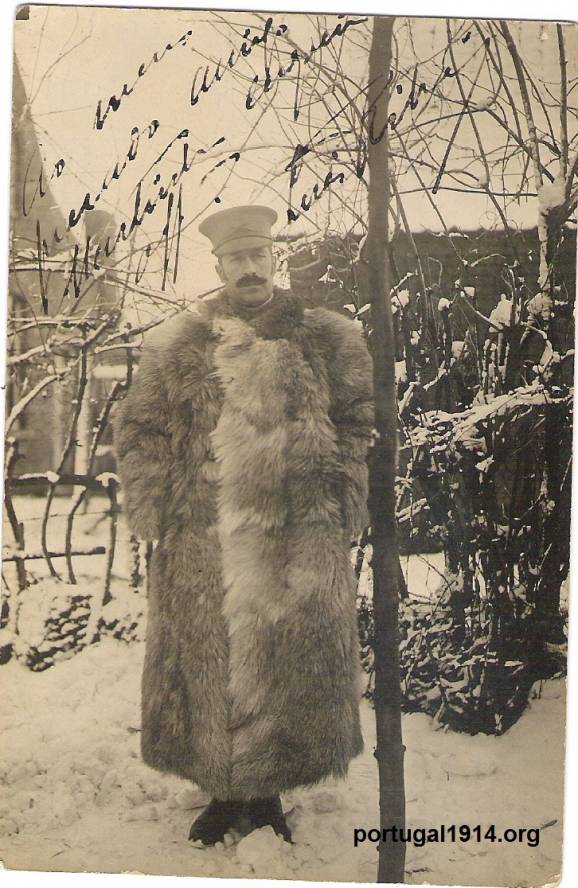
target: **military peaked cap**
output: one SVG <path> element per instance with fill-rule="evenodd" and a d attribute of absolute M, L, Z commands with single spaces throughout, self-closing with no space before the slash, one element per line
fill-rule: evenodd
<path fill-rule="evenodd" d="M 259 205 L 248 205 L 222 210 L 211 215 L 204 219 L 199 226 L 199 231 L 211 241 L 213 248 L 212 252 L 217 256 L 272 244 L 273 240 L 271 229 L 278 217 L 277 212 L 268 207 Z"/>

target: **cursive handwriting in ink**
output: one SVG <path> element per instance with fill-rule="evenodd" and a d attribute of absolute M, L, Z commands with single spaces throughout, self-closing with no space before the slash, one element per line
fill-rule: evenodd
<path fill-rule="evenodd" d="M 210 175 L 216 170 L 225 165 L 228 160 L 233 160 L 236 164 L 240 159 L 240 152 L 235 151 L 215 164 L 216 165 L 210 169 L 200 180 L 200 185 L 203 185 L 208 177 Z"/>
<path fill-rule="evenodd" d="M 291 206 L 287 210 L 287 219 L 288 223 L 295 222 L 304 213 L 308 212 L 314 203 L 318 201 L 326 191 L 330 188 L 333 183 L 343 184 L 346 178 L 344 172 L 335 173 L 335 175 L 330 168 L 322 183 L 316 183 L 313 187 L 311 194 L 304 193 L 301 198 L 299 210 L 294 210 Z"/>
<path fill-rule="evenodd" d="M 198 67 L 194 75 L 190 93 L 190 105 L 195 106 L 199 101 L 201 95 L 209 92 L 212 86 L 222 80 L 227 71 L 233 70 L 240 59 L 249 57 L 254 49 L 259 46 L 265 46 L 274 31 L 278 37 L 287 31 L 287 26 L 283 23 L 275 26 L 273 17 L 269 17 L 259 32 L 252 34 L 252 28 L 246 28 L 243 35 L 243 41 L 238 49 L 233 48 L 225 62 L 221 59 L 213 66 Z"/>
<path fill-rule="evenodd" d="M 117 162 L 112 171 L 105 175 L 100 189 L 94 196 L 89 192 L 87 192 L 79 209 L 72 208 L 68 215 L 68 231 L 78 224 L 85 212 L 94 209 L 97 202 L 110 185 L 113 180 L 118 180 L 130 162 L 134 161 L 137 156 L 141 136 L 146 134 L 148 140 L 152 139 L 160 126 L 158 119 L 153 119 L 143 133 L 136 125 L 131 132 L 131 143 L 122 163 Z"/>
<path fill-rule="evenodd" d="M 311 153 L 312 149 L 310 145 L 298 143 L 295 147 L 293 155 L 290 161 L 285 168 L 285 172 L 290 172 L 290 180 L 289 187 L 292 188 L 297 182 L 303 166 L 303 161 L 306 156 Z"/>
<path fill-rule="evenodd" d="M 190 134 L 189 128 L 184 128 L 168 144 L 162 152 L 151 165 L 147 171 L 141 178 L 131 193 L 131 196 L 143 183 L 146 177 L 165 156 L 171 147 L 177 142 L 182 142 L 182 156 L 180 168 L 171 175 L 169 183 L 162 188 L 161 193 L 162 200 L 166 196 L 165 191 L 179 183 L 184 174 L 190 171 L 193 165 L 195 157 L 206 155 L 212 150 L 225 142 L 226 137 L 222 136 L 215 140 L 209 148 L 197 148 L 193 154 L 193 159 L 188 159 L 191 148 L 188 138 Z M 209 175 L 216 169 L 224 165 L 228 159 L 233 159 L 236 163 L 240 158 L 240 152 L 233 152 L 229 157 L 222 160 L 206 174 L 202 178 L 200 184 L 204 184 Z M 157 172 L 153 181 L 154 186 L 160 182 L 161 177 Z"/>
<path fill-rule="evenodd" d="M 272 74 L 270 66 L 266 64 L 264 70 L 264 77 L 256 73 L 252 79 L 254 86 L 250 87 L 247 93 L 245 104 L 247 110 L 253 109 L 258 103 L 264 94 L 270 91 L 278 80 L 282 79 L 293 73 L 294 68 L 297 67 L 295 79 L 295 88 L 293 106 L 293 116 L 295 121 L 299 118 L 300 110 L 301 76 L 301 65 L 309 65 L 319 51 L 323 48 L 328 47 L 336 38 L 343 38 L 349 29 L 363 24 L 368 21 L 368 17 L 353 19 L 340 14 L 338 24 L 330 31 L 325 30 L 319 41 L 312 44 L 308 53 L 295 48 L 291 53 L 289 63 L 285 65 L 278 64 L 276 73 Z"/>
<path fill-rule="evenodd" d="M 170 265 L 172 247 L 175 243 L 175 250 L 172 280 L 174 284 L 177 280 L 182 222 L 185 218 L 182 211 L 182 182 L 179 187 L 175 221 L 171 225 L 173 212 L 174 193 L 170 194 L 167 204 L 167 220 L 162 232 L 162 236 L 164 244 L 163 276 L 161 290 L 165 290 L 168 273 Z"/>
<path fill-rule="evenodd" d="M 139 66 L 136 78 L 130 86 L 125 82 L 123 85 L 119 96 L 113 95 L 109 98 L 105 109 L 103 111 L 103 100 L 98 101 L 96 109 L 93 128 L 98 130 L 102 130 L 110 112 L 114 112 L 118 111 L 124 98 L 130 95 L 152 65 L 157 64 L 164 58 L 166 54 L 179 46 L 185 46 L 190 36 L 192 36 L 192 30 L 187 30 L 175 43 L 167 43 L 161 52 L 155 51 L 151 59 L 147 62 L 142 62 Z"/>
<path fill-rule="evenodd" d="M 36 227 L 36 240 L 37 262 L 38 278 L 42 305 L 44 313 L 48 315 L 47 286 L 47 281 L 45 281 L 45 274 L 43 264 L 43 260 L 48 257 L 48 248 L 46 242 L 42 238 L 40 222 L 41 221 L 37 220 Z M 51 269 L 49 269 L 49 276 Z"/>
<path fill-rule="evenodd" d="M 155 243 L 147 245 L 137 270 L 137 284 L 144 273 L 142 262 L 144 257 L 145 266 L 154 249 L 163 248 L 165 255 L 162 287 L 165 288 L 170 264 L 172 244 L 176 244 L 173 269 L 173 279 L 177 274 L 182 223 L 184 219 L 182 208 L 182 177 L 192 169 L 195 157 L 207 154 L 226 140 L 222 135 L 208 148 L 198 148 L 194 152 L 186 138 L 189 134 L 189 130 L 181 130 L 162 151 L 157 160 L 166 156 L 168 148 L 180 142 L 183 150 L 180 167 L 163 180 L 159 171 L 148 184 L 144 178 L 157 166 L 155 161 L 133 191 L 134 197 L 130 218 L 123 222 L 101 242 L 87 236 L 83 245 L 75 242 L 71 258 L 57 270 L 67 276 L 62 299 L 72 291 L 76 299 L 81 298 L 83 281 L 92 281 L 92 272 L 101 269 L 100 261 L 113 255 L 119 244 L 128 240 L 136 229 L 142 225 L 146 217 L 154 215 L 162 204 L 166 206 L 166 221 L 161 239 Z M 37 221 L 35 264 L 39 279 L 43 310 L 48 313 L 47 296 L 47 282 L 53 270 L 46 267 L 46 259 L 50 256 L 48 244 L 42 232 L 40 221 Z M 69 215 L 76 225 L 84 213 L 90 210 L 96 200 L 88 192 L 79 210 L 70 210 Z M 240 159 L 240 152 L 234 151 L 213 166 L 203 178 L 203 182 L 215 171 L 231 161 L 235 163 Z M 123 167 L 116 164 L 117 178 Z M 179 185 L 176 206 L 174 189 Z M 134 150 L 126 155 L 136 156 Z"/>
<path fill-rule="evenodd" d="M 284 171 L 290 173 L 290 180 L 289 187 L 292 189 L 298 180 L 304 164 L 304 160 L 313 150 L 317 154 L 319 148 L 331 141 L 351 135 L 353 131 L 349 129 L 342 129 L 344 130 L 332 132 L 313 142 L 303 144 L 299 143 L 295 146 L 293 155 L 289 163 L 285 166 Z M 337 159 L 335 149 L 331 153 L 332 159 Z"/>
<path fill-rule="evenodd" d="M 418 75 L 418 66 L 416 65 L 413 72 L 410 90 L 402 110 L 398 113 L 394 111 L 388 115 L 388 125 L 391 130 L 395 130 L 401 123 L 405 115 L 408 110 L 416 110 L 419 104 L 421 94 L 429 92 L 426 82 L 421 82 L 418 87 L 417 83 Z M 397 84 L 396 89 L 397 94 L 403 94 L 403 84 Z M 391 81 L 391 73 L 388 82 L 388 85 Z"/>
<path fill-rule="evenodd" d="M 140 183 L 141 184 L 150 173 L 163 159 L 175 143 L 180 141 L 184 144 L 183 153 L 183 158 L 180 173 L 188 172 L 190 168 L 187 159 L 189 144 L 185 140 L 189 137 L 190 133 L 189 128 L 184 128 L 170 141 L 141 177 L 130 194 L 131 197 Z M 200 149 L 197 153 L 201 153 Z"/>
<path fill-rule="evenodd" d="M 38 157 L 37 153 L 33 152 L 28 163 L 26 168 L 22 190 L 21 205 L 23 216 L 27 217 L 38 196 L 41 200 L 47 193 L 47 185 L 44 175 L 44 168 L 41 161 L 40 172 L 37 179 L 32 197 L 28 200 L 28 192 L 30 168 L 34 159 Z M 66 164 L 64 159 L 60 158 L 54 165 L 50 176 L 48 182 L 60 177 L 64 171 Z"/>
<path fill-rule="evenodd" d="M 419 106 L 423 96 L 432 95 L 443 80 L 456 77 L 459 72 L 443 62 L 432 86 L 419 80 L 419 70 L 417 65 L 413 68 L 408 94 L 403 100 L 401 110 L 390 111 L 386 121 L 380 122 L 379 131 L 376 125 L 376 106 L 375 102 L 366 109 L 363 120 L 366 132 L 366 139 L 357 139 L 356 156 L 352 158 L 355 176 L 359 179 L 364 178 L 367 162 L 367 143 L 375 144 L 381 141 L 389 131 L 396 131 L 409 111 L 415 111 Z M 294 146 L 291 159 L 284 169 L 289 174 L 289 192 L 293 189 L 309 156 L 313 153 L 317 156 L 317 147 L 330 136 L 317 141 L 314 135 L 312 140 L 304 144 L 298 143 Z M 287 214 L 288 222 L 295 221 L 312 206 L 333 183 L 343 184 L 345 180 L 344 174 L 335 175 L 330 171 L 321 184 L 315 185 L 311 193 L 303 193 L 298 210 L 293 209 L 289 198 L 290 209 Z M 455 129 L 446 149 L 432 192 L 437 193 L 457 131 L 466 111 L 465 105 L 459 114 Z M 392 90 L 393 95 L 403 96 L 405 91 L 403 84 L 399 83 L 392 87 L 397 73 L 391 68 L 387 79 L 383 76 L 384 83 L 377 99 L 388 89 Z M 343 114 L 344 109 L 340 109 L 327 120 L 317 131 L 319 134 Z M 338 160 L 338 154 L 335 150 L 331 152 L 332 160 Z M 263 90 L 269 88 L 273 81 L 266 81 Z M 467 43 L 470 39 L 469 31 L 462 42 Z M 348 129 L 342 136 L 350 134 Z"/>

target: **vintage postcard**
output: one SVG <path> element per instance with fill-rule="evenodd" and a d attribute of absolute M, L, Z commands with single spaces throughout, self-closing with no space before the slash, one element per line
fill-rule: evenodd
<path fill-rule="evenodd" d="M 15 12 L 14 33 L 0 673 L 0 857 L 6 869 L 481 886 L 535 886 L 557 883 L 562 867 L 578 185 L 578 33 L 574 23 L 311 13 L 24 5 Z"/>

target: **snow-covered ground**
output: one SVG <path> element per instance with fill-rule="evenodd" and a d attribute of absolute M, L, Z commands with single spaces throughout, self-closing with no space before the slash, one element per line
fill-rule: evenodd
<path fill-rule="evenodd" d="M 310 880 L 375 881 L 377 846 L 368 842 L 353 848 L 353 829 L 378 826 L 373 713 L 367 704 L 363 710 L 365 753 L 353 762 L 348 780 L 286 795 L 283 800 L 296 844 L 288 847 L 267 830 L 228 839 L 225 847 L 198 850 L 187 841 L 189 827 L 206 798 L 187 782 L 152 771 L 139 760 L 140 676 L 144 647 L 107 638 L 45 671 L 36 674 L 14 659 L 0 671 L 0 857 L 8 868 L 70 871 L 137 872 L 178 875 L 279 877 Z M 545 683 L 521 720 L 502 737 L 466 736 L 436 730 L 428 715 L 405 715 L 407 823 L 415 827 L 496 825 L 497 836 L 504 828 L 541 828 L 539 845 L 480 842 L 433 844 L 407 848 L 407 881 L 415 883 L 523 886 L 552 882 L 560 871 L 562 824 L 563 754 L 565 715 L 565 684 L 559 680 Z M 444 571 L 443 554 L 402 557 L 402 566 L 410 595 L 434 597 Z M 98 520 L 106 504 L 95 499 L 76 523 L 73 544 L 80 548 L 107 541 L 107 522 Z M 142 606 L 142 598 L 128 592 L 128 535 L 121 520 L 112 586 L 121 611 L 126 603 Z M 102 556 L 74 559 L 80 586 L 67 588 L 93 592 L 91 607 L 98 604 L 102 593 Z M 25 521 L 27 546 L 39 547 L 41 499 L 18 497 L 18 518 Z M 54 585 L 42 560 L 29 563 L 38 581 L 28 605 L 33 611 Z M 49 525 L 49 547 L 59 546 L 69 503 L 55 500 Z M 20 629 L 27 638 L 37 622 L 22 612 Z M 369 572 L 365 564 L 360 583 L 371 596 Z M 5 564 L 7 580 L 14 582 L 12 566 Z"/>
<path fill-rule="evenodd" d="M 188 783 L 150 770 L 139 759 L 139 684 L 144 646 L 107 639 L 41 673 L 33 673 L 15 660 L 1 668 L 0 757 L 0 857 L 8 868 L 72 871 L 138 872 L 181 875 L 282 877 L 316 880 L 375 881 L 377 852 L 372 843 L 353 848 L 353 828 L 377 826 L 377 774 L 373 754 L 373 711 L 366 705 L 363 715 L 366 750 L 352 765 L 348 780 L 288 794 L 283 800 L 296 844 L 287 847 L 267 829 L 212 849 L 196 849 L 187 840 L 189 827 L 204 797 Z M 443 824 L 496 825 L 498 832 L 508 827 L 541 827 L 539 846 L 486 842 L 431 844 L 406 849 L 408 882 L 479 885 L 538 885 L 553 881 L 560 870 L 561 848 L 565 683 L 560 680 L 545 683 L 520 721 L 504 737 L 468 736 L 435 731 L 429 716 L 404 715 L 403 726 L 406 748 L 407 825 L 433 827 Z"/>

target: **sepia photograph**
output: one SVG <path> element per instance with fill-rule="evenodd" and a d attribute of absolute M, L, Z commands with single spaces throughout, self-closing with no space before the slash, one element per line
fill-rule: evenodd
<path fill-rule="evenodd" d="M 529 888 L 560 882 L 563 850 L 578 199 L 578 31 L 575 22 L 483 18 L 453 18 L 374 14 L 34 4 L 15 7 L 13 32 L 9 213 L 5 291 L 7 303 L 0 646 L 0 860 L 5 870 Z"/>

